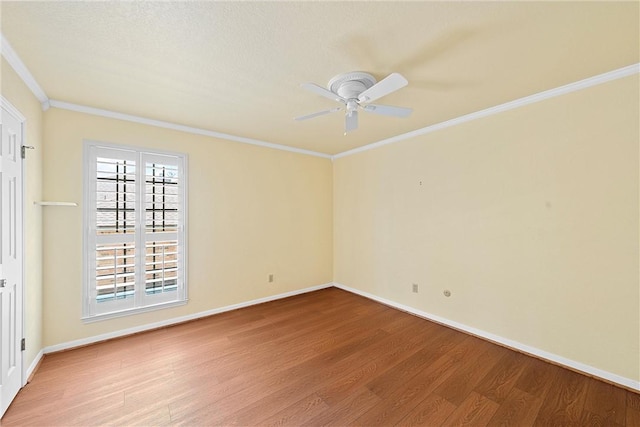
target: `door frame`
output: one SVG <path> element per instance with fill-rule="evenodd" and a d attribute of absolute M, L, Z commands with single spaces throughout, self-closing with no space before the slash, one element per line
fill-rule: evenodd
<path fill-rule="evenodd" d="M 20 190 L 21 194 L 21 217 L 22 229 L 20 235 L 21 243 L 21 277 L 22 285 L 20 290 L 22 294 L 21 320 L 20 331 L 21 339 L 25 339 L 26 325 L 26 247 L 25 242 L 26 220 L 25 209 L 26 205 L 25 198 L 26 188 L 25 175 L 26 163 L 22 157 L 22 151 L 26 141 L 26 117 L 6 98 L 0 93 L 0 108 L 4 108 L 20 122 L 22 137 L 20 142 L 21 168 L 20 176 L 21 182 Z M 19 356 L 21 360 L 21 388 L 25 386 L 27 381 L 26 375 L 28 367 L 26 366 L 24 357 L 25 351 L 21 350 Z"/>

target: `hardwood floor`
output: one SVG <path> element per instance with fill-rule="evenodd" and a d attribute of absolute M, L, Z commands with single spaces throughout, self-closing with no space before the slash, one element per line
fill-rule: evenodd
<path fill-rule="evenodd" d="M 586 425 L 640 426 L 640 395 L 535 359 L 334 288 L 330 288 L 149 332 L 46 356 L 32 381 L 19 394 L 1 421 L 3 426 L 60 425 L 191 425 L 341 425 L 467 425 L 471 426 L 498 425 Z"/>

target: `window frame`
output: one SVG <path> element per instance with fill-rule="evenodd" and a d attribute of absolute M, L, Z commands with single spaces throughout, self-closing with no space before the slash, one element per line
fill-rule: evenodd
<path fill-rule="evenodd" d="M 183 305 L 188 302 L 187 254 L 188 192 L 188 154 L 143 147 L 110 143 L 84 139 L 83 156 L 83 259 L 82 320 L 86 323 Z M 177 242 L 177 287 L 174 298 L 171 293 L 146 293 L 146 262 L 147 242 L 161 240 L 152 238 L 151 234 L 159 236 L 159 232 L 147 231 L 145 201 L 146 167 L 145 162 L 155 161 L 168 165 L 175 165 L 178 170 L 179 209 L 181 213 L 176 232 L 166 233 L 174 235 Z M 97 235 L 97 160 L 101 157 L 135 160 L 135 228 L 132 234 Z M 97 258 L 97 245 L 103 242 L 118 243 L 124 240 L 134 241 L 134 271 L 136 279 L 133 298 L 116 299 L 105 302 L 97 302 L 96 278 Z"/>

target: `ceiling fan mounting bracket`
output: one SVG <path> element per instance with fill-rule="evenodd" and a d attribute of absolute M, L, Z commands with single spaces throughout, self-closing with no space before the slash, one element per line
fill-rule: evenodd
<path fill-rule="evenodd" d="M 371 87 L 376 83 L 376 79 L 370 74 L 362 72 L 350 72 L 342 74 L 333 77 L 328 84 L 328 89 L 332 92 L 337 94 L 345 99 L 350 99 L 357 98 L 359 94 Z"/>

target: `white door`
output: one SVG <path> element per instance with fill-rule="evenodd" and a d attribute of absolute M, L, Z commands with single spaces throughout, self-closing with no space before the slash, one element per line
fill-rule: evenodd
<path fill-rule="evenodd" d="M 2 109 L 0 122 L 1 134 L 0 157 L 0 178 L 1 183 L 0 198 L 0 235 L 1 239 L 0 254 L 0 416 L 3 415 L 22 385 L 22 354 L 21 349 L 23 314 L 23 276 L 22 191 L 22 166 L 21 149 L 23 142 L 23 120 L 2 100 Z"/>

